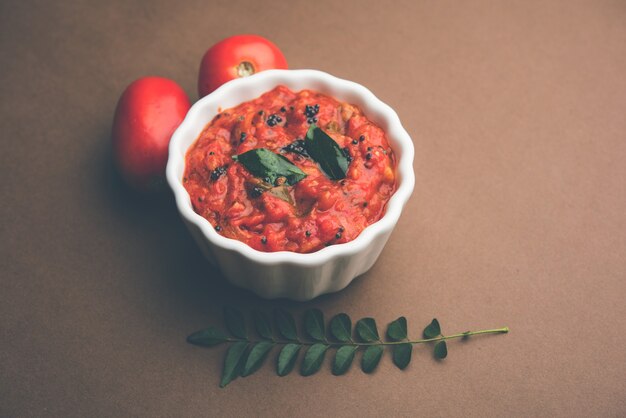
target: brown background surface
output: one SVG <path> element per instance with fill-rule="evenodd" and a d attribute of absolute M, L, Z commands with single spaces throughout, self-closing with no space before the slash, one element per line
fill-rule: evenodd
<path fill-rule="evenodd" d="M 414 2 L 267 2 L 230 0 L 185 2 L 100 1 L 96 2 L 4 1 L 0 2 L 0 96 L 1 116 L 0 415 L 9 417 L 164 416 L 626 416 L 626 3 L 622 1 Z M 159 75 L 177 79 L 194 100 L 197 68 L 204 49 L 225 36 L 245 32 L 264 34 L 280 46 L 293 68 L 317 68 L 363 84 L 396 109 L 416 144 L 416 188 L 398 226 L 375 268 L 343 291 L 306 303 L 266 301 L 225 284 L 202 257 L 178 217 L 171 198 L 146 200 L 126 190 L 111 166 L 109 136 L 115 102 L 127 84 L 141 75 Z M 280 306 L 298 312 L 310 307 L 321 307 L 328 316 L 344 310 L 356 318 L 373 315 L 382 325 L 404 314 L 414 337 L 436 315 L 447 333 L 509 325 L 511 334 L 451 342 L 445 362 L 434 361 L 426 347 L 417 347 L 409 369 L 398 371 L 387 354 L 375 374 L 367 376 L 354 366 L 347 376 L 332 377 L 328 360 L 317 376 L 277 378 L 269 364 L 255 375 L 218 389 L 224 347 L 208 350 L 185 344 L 186 334 L 210 324 L 221 324 L 220 306 L 227 303 L 243 308 Z"/>

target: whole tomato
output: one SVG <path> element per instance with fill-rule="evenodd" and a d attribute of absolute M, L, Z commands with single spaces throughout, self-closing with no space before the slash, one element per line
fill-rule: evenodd
<path fill-rule="evenodd" d="M 170 137 L 182 121 L 190 107 L 190 102 L 186 94 L 178 84 L 166 78 L 156 77 L 144 77 L 133 82 L 125 90 L 119 100 L 116 108 L 112 132 L 112 138 L 114 158 L 122 176 L 131 187 L 144 191 L 158 190 L 164 182 Z"/>
<path fill-rule="evenodd" d="M 236 78 L 248 76 L 264 70 L 273 69 L 288 69 L 285 57 L 275 44 L 259 35 L 237 35 L 225 39 L 212 46 L 204 55 L 201 62 L 198 81 L 198 92 L 200 97 L 205 96 L 226 82 Z"/>

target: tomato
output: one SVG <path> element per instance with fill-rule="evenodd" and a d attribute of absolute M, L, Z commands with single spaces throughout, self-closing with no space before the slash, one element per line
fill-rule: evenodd
<path fill-rule="evenodd" d="M 273 69 L 288 69 L 285 57 L 275 44 L 258 35 L 237 35 L 225 39 L 212 46 L 204 55 L 201 62 L 198 81 L 198 92 L 200 97 L 205 96 L 223 84 L 230 80 L 251 75 L 264 70 Z"/>
<path fill-rule="evenodd" d="M 190 107 L 190 102 L 186 94 L 178 84 L 166 78 L 156 77 L 143 77 L 130 84 L 125 90 L 117 103 L 112 132 L 112 140 L 114 159 L 123 178 L 131 187 L 144 191 L 158 190 L 164 182 L 170 137 L 182 121 Z"/>

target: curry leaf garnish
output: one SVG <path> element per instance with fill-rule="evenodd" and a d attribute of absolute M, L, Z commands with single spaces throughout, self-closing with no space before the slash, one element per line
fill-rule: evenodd
<path fill-rule="evenodd" d="M 275 186 L 262 180 L 258 180 L 258 182 L 254 184 L 246 184 L 246 188 L 248 192 L 248 195 L 252 198 L 258 198 L 265 192 L 269 193 L 278 198 L 294 206 L 294 202 L 287 185 L 283 184 L 284 185 Z"/>
<path fill-rule="evenodd" d="M 310 157 L 319 164 L 322 171 L 332 180 L 339 180 L 345 178 L 348 169 L 349 161 L 341 147 L 327 134 L 320 128 L 312 123 L 307 132 L 305 139 L 305 148 Z"/>
<path fill-rule="evenodd" d="M 228 337 L 221 330 L 211 327 L 206 329 L 196 332 L 188 336 L 187 341 L 192 344 L 202 346 L 212 346 L 220 344 L 228 341 Z"/>
<path fill-rule="evenodd" d="M 327 350 L 330 346 L 325 344 L 317 343 L 310 346 L 307 351 L 303 360 L 301 368 L 301 376 L 309 376 L 315 373 L 319 370 L 324 359 L 325 354 Z"/>
<path fill-rule="evenodd" d="M 245 361 L 245 354 L 248 344 L 246 341 L 239 341 L 230 346 L 226 354 L 220 387 L 224 387 L 227 385 L 239 375 Z"/>
<path fill-rule="evenodd" d="M 336 315 L 331 319 L 330 326 L 332 336 L 336 339 L 341 342 L 346 342 L 351 341 L 352 330 L 351 327 L 351 320 L 349 316 L 345 313 L 341 313 Z"/>
<path fill-rule="evenodd" d="M 447 355 L 447 346 L 445 341 L 440 341 L 435 344 L 434 350 L 434 354 L 435 358 L 439 359 L 443 359 L 448 356 Z"/>
<path fill-rule="evenodd" d="M 280 334 L 287 340 L 293 341 L 298 339 L 297 335 L 297 331 L 295 321 L 293 317 L 290 313 L 285 311 L 281 309 L 276 309 L 274 312 L 274 318 Z"/>
<path fill-rule="evenodd" d="M 263 364 L 269 352 L 273 346 L 273 343 L 268 341 L 262 341 L 253 345 L 247 357 L 242 374 L 243 377 L 247 376 L 257 371 Z"/>
<path fill-rule="evenodd" d="M 387 336 L 390 340 L 395 341 L 399 341 L 407 338 L 407 322 L 405 317 L 400 317 L 389 324 L 387 331 Z"/>
<path fill-rule="evenodd" d="M 399 368 L 403 370 L 407 367 L 410 362 L 411 358 L 412 350 L 412 344 L 408 343 L 402 343 L 404 344 L 395 345 L 393 348 L 393 363 Z"/>
<path fill-rule="evenodd" d="M 431 321 L 431 323 L 424 329 L 423 334 L 424 338 L 434 338 L 440 335 L 441 333 L 440 325 L 437 319 L 436 318 Z"/>
<path fill-rule="evenodd" d="M 359 337 L 365 342 L 370 342 L 379 340 L 379 337 L 375 320 L 372 318 L 364 318 L 359 320 L 356 324 L 356 331 Z"/>
<path fill-rule="evenodd" d="M 319 309 L 311 309 L 304 312 L 304 323 L 305 329 L 307 333 L 310 338 L 316 341 L 324 341 L 326 337 L 325 336 L 325 328 L 323 314 Z"/>
<path fill-rule="evenodd" d="M 349 369 L 353 361 L 356 352 L 359 346 L 353 345 L 345 345 L 338 348 L 336 352 L 335 358 L 333 364 L 332 373 L 335 375 L 341 375 L 346 373 Z"/>
<path fill-rule="evenodd" d="M 282 377 L 290 373 L 293 369 L 295 365 L 299 351 L 303 345 L 292 343 L 287 343 L 282 349 L 278 357 L 277 364 L 277 374 Z"/>
<path fill-rule="evenodd" d="M 270 321 L 266 313 L 259 311 L 253 311 L 253 317 L 256 330 L 259 335 L 260 336 L 265 339 L 272 339 L 272 330 Z"/>
<path fill-rule="evenodd" d="M 265 180 L 273 185 L 279 185 L 277 180 L 283 177 L 286 185 L 293 185 L 306 177 L 306 174 L 285 157 L 275 153 L 265 148 L 257 148 L 238 155 L 231 156 L 232 158 L 240 163 L 254 176 Z"/>
<path fill-rule="evenodd" d="M 283 186 L 279 186 L 273 187 L 267 191 L 269 192 L 269 193 L 278 198 L 294 206 L 294 202 L 289 190 L 286 186 L 282 185 Z"/>
<path fill-rule="evenodd" d="M 331 373 L 338 376 L 345 374 L 350 368 L 358 351 L 361 351 L 361 368 L 364 373 L 373 373 L 380 362 L 386 348 L 391 349 L 393 364 L 403 371 L 410 364 L 414 346 L 421 344 L 432 344 L 434 357 L 438 360 L 444 360 L 448 354 L 446 340 L 459 338 L 466 339 L 473 335 L 507 333 L 509 327 L 476 331 L 469 331 L 447 336 L 441 335 L 441 328 L 436 318 L 424 329 L 424 339 L 410 340 L 408 336 L 406 317 L 400 317 L 388 324 L 385 342 L 380 339 L 375 320 L 371 318 L 364 318 L 356 322 L 354 332 L 359 340 L 353 339 L 352 321 L 347 314 L 341 313 L 332 317 L 327 328 L 325 324 L 323 312 L 317 309 L 305 310 L 302 323 L 309 340 L 304 341 L 299 338 L 295 319 L 289 312 L 279 309 L 274 310 L 274 328 L 266 314 L 260 311 L 253 311 L 253 320 L 257 333 L 261 339 L 249 338 L 246 331 L 245 317 L 238 309 L 227 307 L 223 309 L 225 322 L 234 339 L 229 337 L 219 329 L 212 327 L 191 334 L 187 339 L 189 343 L 201 346 L 212 346 L 224 343 L 231 344 L 226 353 L 220 386 L 223 387 L 239 376 L 249 376 L 260 369 L 275 346 L 282 346 L 276 360 L 276 373 L 280 376 L 287 376 L 295 367 L 301 350 L 304 354 L 300 366 L 300 374 L 305 377 L 319 372 L 328 350 L 334 351 Z M 274 335 L 280 335 L 282 339 L 275 340 Z M 328 335 L 333 338 L 329 342 Z"/>
<path fill-rule="evenodd" d="M 361 367 L 363 372 L 368 373 L 372 373 L 375 369 L 380 361 L 384 350 L 382 345 L 373 345 L 366 348 L 363 354 L 362 359 Z"/>
<path fill-rule="evenodd" d="M 232 307 L 226 306 L 223 310 L 225 322 L 228 329 L 231 334 L 236 337 L 244 340 L 247 336 L 245 321 L 242 313 L 238 310 Z"/>

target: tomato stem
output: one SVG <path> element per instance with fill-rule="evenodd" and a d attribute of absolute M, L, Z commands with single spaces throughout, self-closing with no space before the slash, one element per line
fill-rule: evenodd
<path fill-rule="evenodd" d="M 253 64 L 247 61 L 243 61 L 237 65 L 237 73 L 239 77 L 246 77 L 252 75 L 256 72 Z"/>

